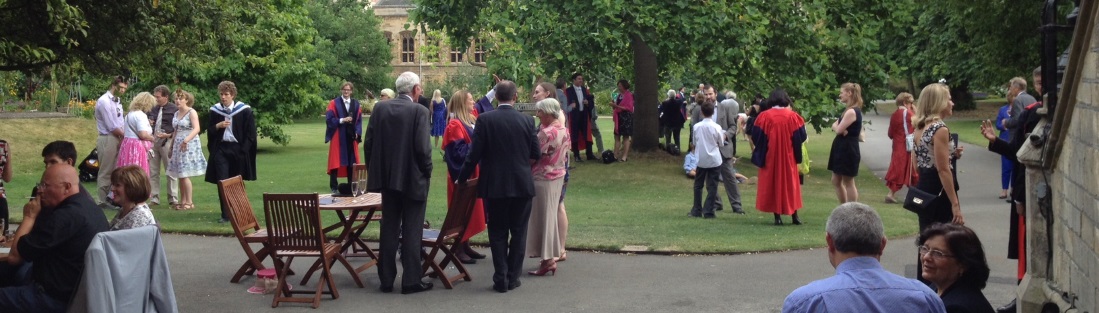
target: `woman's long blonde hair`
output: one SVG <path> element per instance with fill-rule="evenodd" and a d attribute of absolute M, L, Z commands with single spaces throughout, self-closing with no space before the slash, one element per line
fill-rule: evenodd
<path fill-rule="evenodd" d="M 435 91 L 434 89 L 432 100 L 434 102 L 440 102 L 442 99 L 441 91 L 437 89 Z"/>
<path fill-rule="evenodd" d="M 942 118 L 942 112 L 948 108 L 950 99 L 949 87 L 941 83 L 935 83 L 927 86 L 921 91 L 920 96 L 915 105 L 915 114 L 913 118 L 913 124 L 916 129 L 924 129 L 934 121 Z"/>
<path fill-rule="evenodd" d="M 841 90 L 846 90 L 852 93 L 850 98 L 849 98 L 847 103 L 845 103 L 847 108 L 856 108 L 861 109 L 863 106 L 863 99 L 861 93 L 861 88 L 860 84 L 848 82 L 841 85 Z"/>
<path fill-rule="evenodd" d="M 459 120 L 466 125 L 474 125 L 476 118 L 472 113 L 467 106 L 468 101 L 472 98 L 472 95 L 468 92 L 464 90 L 458 90 L 452 96 L 448 106 L 449 112 L 452 117 Z"/>

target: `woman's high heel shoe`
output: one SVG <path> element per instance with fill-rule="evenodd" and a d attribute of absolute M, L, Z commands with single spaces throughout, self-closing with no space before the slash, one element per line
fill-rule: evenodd
<path fill-rule="evenodd" d="M 543 260 L 539 269 L 535 271 L 529 271 L 528 274 L 536 276 L 545 276 L 547 273 L 554 276 L 557 269 L 556 262 L 552 260 Z"/>

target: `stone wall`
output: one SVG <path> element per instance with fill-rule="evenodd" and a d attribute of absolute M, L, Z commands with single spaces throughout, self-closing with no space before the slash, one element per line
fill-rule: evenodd
<path fill-rule="evenodd" d="M 1075 101 L 1063 102 L 1056 110 L 1067 110 L 1063 117 L 1050 117 L 1053 123 L 1064 123 L 1059 127 L 1066 127 L 1063 137 L 1057 139 L 1064 145 L 1053 168 L 1028 170 L 1028 189 L 1032 191 L 1028 197 L 1028 273 L 1020 291 L 1020 312 L 1040 312 L 1051 303 L 1057 305 L 1059 312 L 1099 312 L 1099 216 L 1099 111 L 1099 32 L 1093 30 L 1098 26 L 1093 20 L 1089 25 L 1077 25 L 1076 32 L 1091 31 L 1092 36 L 1076 37 L 1089 41 L 1072 53 L 1086 53 L 1078 64 L 1069 64 L 1070 68 L 1078 69 L 1080 74 L 1074 85 L 1076 94 Z M 1040 212 L 1038 202 L 1044 200 L 1043 191 L 1047 189 L 1052 206 L 1052 241 L 1047 235 L 1045 222 L 1047 217 Z M 1091 14 L 1099 14 L 1092 5 Z M 1067 90 L 1060 95 L 1069 95 L 1071 90 Z M 1049 189 L 1042 186 L 1048 180 Z M 1052 260 L 1047 256 L 1052 251 Z"/>

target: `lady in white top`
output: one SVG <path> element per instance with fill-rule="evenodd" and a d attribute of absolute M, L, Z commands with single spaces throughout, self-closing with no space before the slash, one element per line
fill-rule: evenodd
<path fill-rule="evenodd" d="M 141 168 L 147 176 L 149 172 L 148 159 L 149 153 L 151 153 L 152 141 L 155 140 L 152 134 L 152 128 L 146 113 L 152 108 L 155 103 L 155 99 L 149 92 L 142 92 L 135 97 L 129 106 L 129 112 L 125 115 L 124 137 L 119 150 L 116 164 L 116 168 L 119 168 L 130 165 L 135 165 Z"/>

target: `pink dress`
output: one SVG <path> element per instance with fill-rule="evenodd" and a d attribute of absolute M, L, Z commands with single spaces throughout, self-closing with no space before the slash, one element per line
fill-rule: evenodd
<path fill-rule="evenodd" d="M 151 142 L 142 140 L 138 138 L 137 133 L 143 131 L 152 133 L 152 128 L 145 113 L 140 111 L 131 111 L 126 116 L 124 129 L 125 135 L 120 147 L 116 164 L 116 168 L 131 165 L 136 165 L 143 169 L 147 176 L 149 174 L 148 155 L 151 146 Z"/>

